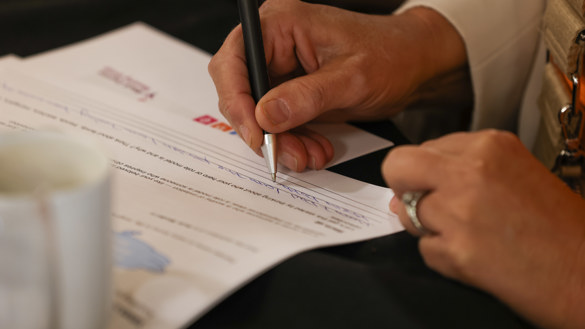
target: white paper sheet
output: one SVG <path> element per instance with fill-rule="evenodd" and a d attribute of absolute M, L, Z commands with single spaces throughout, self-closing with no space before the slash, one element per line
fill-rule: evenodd
<path fill-rule="evenodd" d="M 264 160 L 256 156 L 234 135 L 206 125 L 194 126 L 182 116 L 138 106 L 132 99 L 110 96 L 105 99 L 93 99 L 11 71 L 0 73 L 0 132 L 33 129 L 55 129 L 90 135 L 99 141 L 111 156 L 114 179 L 113 217 L 116 243 L 115 304 L 111 328 L 181 328 L 194 321 L 233 291 L 284 259 L 302 251 L 317 247 L 368 239 L 403 230 L 396 216 L 390 215 L 387 206 L 392 194 L 391 190 L 367 184 L 326 171 L 310 171 L 306 173 L 280 172 L 276 184 L 266 176 Z"/>
<path fill-rule="evenodd" d="M 178 114 L 188 119 L 213 120 L 218 129 L 232 130 L 217 108 L 217 97 L 213 83 L 207 71 L 207 65 L 211 56 L 203 51 L 163 33 L 143 23 L 136 23 L 80 43 L 26 58 L 24 62 L 24 69 L 35 76 L 49 77 L 52 83 L 58 83 L 83 94 L 94 94 L 96 90 L 107 91 L 133 100 L 138 104 L 147 104 L 157 109 Z M 321 124 L 310 126 L 326 135 L 334 145 L 336 151 L 334 159 L 327 166 L 331 166 L 392 145 L 392 142 L 346 124 Z"/>
<path fill-rule="evenodd" d="M 0 69 L 7 68 L 5 67 L 10 67 L 17 63 L 21 61 L 21 58 L 18 56 L 13 54 L 9 54 L 0 57 Z"/>

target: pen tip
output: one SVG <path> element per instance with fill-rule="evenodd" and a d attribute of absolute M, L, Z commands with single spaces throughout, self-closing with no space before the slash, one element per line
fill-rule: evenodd
<path fill-rule="evenodd" d="M 272 173 L 272 181 L 275 182 L 276 180 L 276 173 Z"/>

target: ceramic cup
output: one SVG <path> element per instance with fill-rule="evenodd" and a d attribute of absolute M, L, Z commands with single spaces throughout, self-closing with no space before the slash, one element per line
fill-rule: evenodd
<path fill-rule="evenodd" d="M 23 329 L 33 328 L 38 329 L 49 328 L 70 329 L 89 328 L 104 329 L 107 325 L 111 308 L 112 260 L 110 209 L 110 171 L 109 160 L 101 150 L 87 138 L 55 132 L 24 132 L 0 134 L 0 328 Z"/>

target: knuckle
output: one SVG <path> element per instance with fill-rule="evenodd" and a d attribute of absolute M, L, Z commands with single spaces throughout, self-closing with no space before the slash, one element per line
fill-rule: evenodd
<path fill-rule="evenodd" d="M 514 149 L 522 145 L 518 137 L 514 134 L 510 132 L 501 130 L 492 129 L 488 129 L 481 134 L 481 138 L 479 140 L 479 147 L 484 149 L 491 150 L 504 150 L 512 148 Z"/>
<path fill-rule="evenodd" d="M 208 72 L 212 77 L 216 71 L 217 65 L 217 56 L 219 55 L 214 55 L 209 62 L 207 67 L 208 71 Z"/>
<path fill-rule="evenodd" d="M 231 123 L 232 123 L 232 108 L 231 103 L 222 98 L 218 101 L 218 107 L 221 114 Z"/>
<path fill-rule="evenodd" d="M 401 171 L 401 168 L 408 168 L 412 163 L 413 152 L 415 152 L 415 146 L 396 146 L 389 152 L 384 161 L 384 166 L 391 170 Z"/>
<path fill-rule="evenodd" d="M 227 105 L 225 104 L 225 100 L 222 98 L 220 98 L 218 102 L 218 107 L 221 114 L 225 116 L 225 115 L 227 111 Z"/>
<path fill-rule="evenodd" d="M 472 146 L 473 154 L 464 160 L 466 164 L 458 167 L 457 174 L 467 186 L 487 186 L 493 183 L 492 180 L 503 170 L 501 161 L 494 161 L 494 159 L 503 159 L 507 158 L 512 154 L 517 154 L 524 151 L 524 147 L 522 143 L 516 135 L 510 132 L 498 130 L 485 130 L 480 133 Z M 471 191 L 480 192 L 476 189 L 471 189 Z M 467 196 L 472 197 L 473 193 Z"/>

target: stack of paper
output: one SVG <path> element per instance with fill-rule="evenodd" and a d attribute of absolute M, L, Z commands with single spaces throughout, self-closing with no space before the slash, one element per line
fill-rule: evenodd
<path fill-rule="evenodd" d="M 400 222 L 387 211 L 392 191 L 325 171 L 309 171 L 300 174 L 282 170 L 275 183 L 267 176 L 264 160 L 248 149 L 218 112 L 215 90 L 207 72 L 208 54 L 140 23 L 138 23 L 86 42 L 25 59 L 9 57 L 0 60 L 0 132 L 34 129 L 56 129 L 91 135 L 100 142 L 111 156 L 114 179 L 113 221 L 116 246 L 115 293 L 112 328 L 177 328 L 187 326 L 232 292 L 287 257 L 312 248 L 356 241 L 380 236 L 402 230 Z M 389 142 L 346 125 L 317 127 L 333 140 L 339 153 L 334 163 L 389 146 Z"/>

